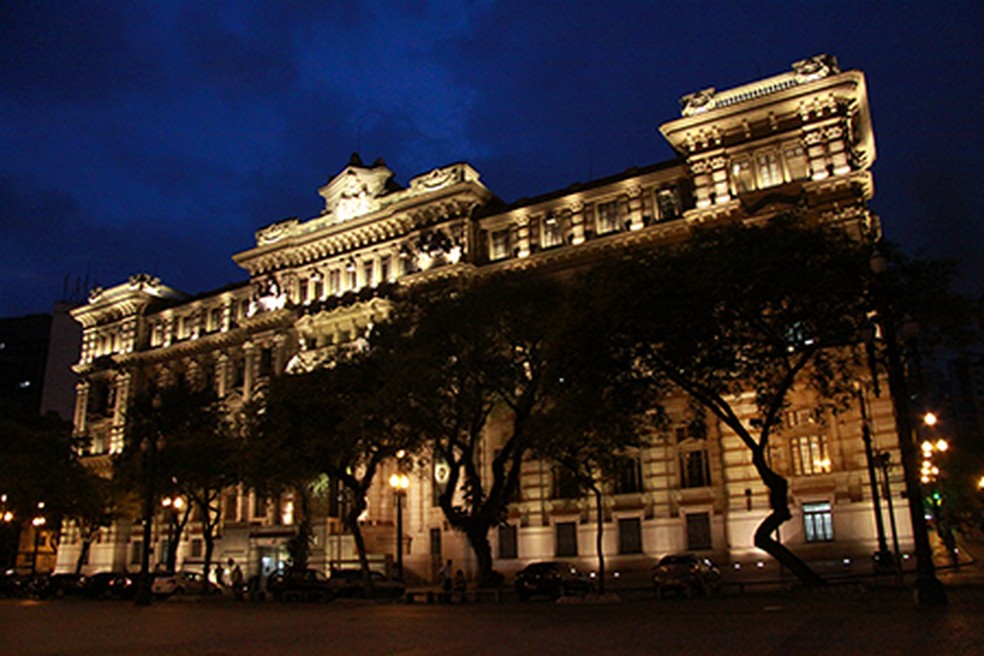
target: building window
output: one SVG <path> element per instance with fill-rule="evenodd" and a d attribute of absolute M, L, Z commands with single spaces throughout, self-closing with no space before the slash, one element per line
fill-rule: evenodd
<path fill-rule="evenodd" d="M 687 542 L 689 551 L 710 550 L 712 547 L 711 533 L 710 526 L 710 515 L 706 512 L 700 513 L 690 513 L 686 514 Z"/>
<path fill-rule="evenodd" d="M 508 257 L 510 244 L 508 229 L 491 232 L 491 241 L 490 245 L 491 249 L 490 256 L 493 260 L 503 259 Z"/>
<path fill-rule="evenodd" d="M 541 223 L 541 247 L 548 248 L 563 245 L 564 241 L 563 234 L 563 227 L 559 218 L 552 214 L 548 214 Z"/>
<path fill-rule="evenodd" d="M 754 175 L 752 169 L 751 163 L 748 158 L 733 159 L 731 171 L 733 183 L 738 194 L 754 191 L 755 187 Z"/>
<path fill-rule="evenodd" d="M 711 482 L 708 453 L 706 448 L 694 448 L 683 451 L 679 454 L 681 488 L 694 488 L 711 486 Z"/>
<path fill-rule="evenodd" d="M 339 270 L 333 270 L 329 272 L 329 294 L 338 295 L 341 291 L 341 275 Z"/>
<path fill-rule="evenodd" d="M 616 465 L 616 473 L 614 481 L 614 494 L 626 494 L 640 492 L 642 491 L 642 484 L 641 463 L 639 459 L 634 457 L 625 457 L 620 459 Z"/>
<path fill-rule="evenodd" d="M 499 526 L 498 533 L 498 557 L 501 559 L 514 559 L 518 557 L 517 526 L 510 524 Z"/>
<path fill-rule="evenodd" d="M 641 519 L 637 518 L 626 518 L 618 520 L 619 542 L 619 554 L 631 554 L 642 553 Z"/>
<path fill-rule="evenodd" d="M 681 215 L 679 197 L 674 189 L 661 189 L 657 194 L 657 202 L 660 220 L 668 220 L 677 218 Z"/>
<path fill-rule="evenodd" d="M 135 540 L 131 542 L 130 563 L 133 564 L 139 564 L 142 562 L 143 540 Z"/>
<path fill-rule="evenodd" d="M 559 466 L 554 466 L 552 473 L 552 498 L 557 499 L 575 499 L 581 496 L 580 486 L 576 476 L 569 469 Z"/>
<path fill-rule="evenodd" d="M 273 349 L 270 347 L 263 347 L 260 352 L 259 375 L 262 376 L 271 376 L 273 373 Z"/>
<path fill-rule="evenodd" d="M 231 492 L 226 495 L 225 500 L 225 507 L 224 512 L 226 522 L 234 522 L 238 521 L 238 494 L 235 492 Z"/>
<path fill-rule="evenodd" d="M 802 507 L 805 538 L 807 542 L 829 542 L 833 540 L 832 514 L 831 505 L 829 501 L 810 503 L 804 503 Z"/>
<path fill-rule="evenodd" d="M 618 199 L 604 203 L 600 203 L 597 207 L 597 227 L 599 234 L 602 234 L 618 230 L 619 226 L 619 204 Z"/>
<path fill-rule="evenodd" d="M 309 284 L 307 279 L 301 279 L 299 282 L 299 289 L 298 300 L 299 304 L 307 304 L 309 300 Z"/>
<path fill-rule="evenodd" d="M 785 147 L 784 152 L 784 157 L 791 179 L 796 180 L 809 178 L 809 167 L 807 158 L 803 147 L 799 144 L 790 144 Z"/>
<path fill-rule="evenodd" d="M 783 183 L 782 173 L 778 153 L 771 151 L 760 153 L 756 156 L 756 163 L 758 171 L 758 176 L 761 188 L 765 188 L 778 185 Z"/>
<path fill-rule="evenodd" d="M 831 462 L 828 455 L 826 439 L 824 435 L 797 436 L 790 440 L 794 475 L 807 476 L 829 473 L 831 469 Z"/>
<path fill-rule="evenodd" d="M 324 293 L 324 283 L 320 277 L 314 280 L 313 287 L 312 300 L 316 302 L 322 300 Z"/>
<path fill-rule="evenodd" d="M 442 556 L 442 532 L 440 528 L 431 528 L 429 531 L 429 540 L 430 554 L 434 560 L 436 558 L 439 563 Z"/>
<path fill-rule="evenodd" d="M 364 263 L 363 269 L 364 281 L 364 287 L 371 287 L 375 286 L 375 263 L 371 260 Z"/>
<path fill-rule="evenodd" d="M 555 555 L 559 557 L 569 557 L 578 555 L 577 540 L 577 527 L 576 522 L 558 522 L 555 524 L 556 550 Z"/>
<path fill-rule="evenodd" d="M 209 314 L 209 329 L 212 333 L 221 329 L 222 308 L 213 308 Z"/>
<path fill-rule="evenodd" d="M 253 517 L 255 519 L 263 519 L 267 517 L 267 506 L 268 502 L 265 498 L 256 497 L 254 498 Z"/>
<path fill-rule="evenodd" d="M 385 256 L 380 259 L 380 283 L 386 284 L 391 281 L 392 269 L 391 256 Z"/>
<path fill-rule="evenodd" d="M 358 285 L 357 282 L 357 272 L 353 263 L 351 269 L 347 270 L 346 283 L 346 290 L 350 291 L 356 289 Z"/>
<path fill-rule="evenodd" d="M 203 555 L 203 540 L 199 538 L 191 539 L 190 556 L 192 558 L 201 558 Z"/>

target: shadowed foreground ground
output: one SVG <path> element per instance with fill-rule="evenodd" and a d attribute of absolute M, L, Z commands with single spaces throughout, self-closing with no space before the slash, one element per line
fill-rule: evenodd
<path fill-rule="evenodd" d="M 641 592 L 616 604 L 557 604 L 542 602 L 444 606 L 411 605 L 340 600 L 326 605 L 237 603 L 227 600 L 162 602 L 141 610 L 126 602 L 0 600 L 0 654 L 88 654 L 104 656 L 127 654 L 218 656 L 248 654 L 418 654 L 432 656 L 459 654 L 615 654 L 632 653 L 699 654 L 979 654 L 984 650 L 984 587 L 967 585 L 949 588 L 951 604 L 937 611 L 915 610 L 909 594 L 897 589 L 864 590 L 857 586 L 833 587 L 825 590 L 710 598 L 657 600 Z"/>

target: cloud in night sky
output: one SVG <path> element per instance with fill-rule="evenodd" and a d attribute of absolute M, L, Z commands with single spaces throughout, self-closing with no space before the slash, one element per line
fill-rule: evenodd
<path fill-rule="evenodd" d="M 839 57 L 842 66 L 866 71 L 878 146 L 873 207 L 883 218 L 888 236 L 912 250 L 925 246 L 934 255 L 961 256 L 970 281 L 984 281 L 984 266 L 976 261 L 984 236 L 976 191 L 984 187 L 979 158 L 984 145 L 977 114 L 984 103 L 984 8 L 977 2 L 879 4 L 841 1 L 813 3 L 435 1 L 431 2 L 46 2 L 14 0 L 0 8 L 0 317 L 50 310 L 68 276 L 111 286 L 142 270 L 156 273 L 168 284 L 193 293 L 245 278 L 230 256 L 251 246 L 255 229 L 288 216 L 311 217 L 322 208 L 316 189 L 341 169 L 357 149 L 367 161 L 383 156 L 400 181 L 452 161 L 470 161 L 492 190 L 508 201 L 674 157 L 656 128 L 679 115 L 678 97 L 709 85 L 724 88 L 785 71 L 793 61 L 826 51 Z"/>

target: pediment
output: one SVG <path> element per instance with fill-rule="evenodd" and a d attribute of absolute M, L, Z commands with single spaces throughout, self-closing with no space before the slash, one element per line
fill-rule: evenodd
<path fill-rule="evenodd" d="M 380 209 L 380 199 L 391 191 L 391 182 L 394 173 L 380 160 L 369 166 L 363 165 L 358 155 L 354 154 L 348 165 L 325 185 L 319 189 L 319 193 L 325 200 L 324 214 L 330 216 L 334 223 L 341 223 Z"/>

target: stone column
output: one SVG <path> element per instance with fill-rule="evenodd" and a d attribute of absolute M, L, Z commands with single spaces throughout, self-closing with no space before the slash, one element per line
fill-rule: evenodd
<path fill-rule="evenodd" d="M 702 160 L 698 160 L 690 162 L 690 167 L 693 178 L 695 199 L 697 209 L 705 208 L 710 206 L 712 202 L 711 197 L 711 185 L 712 179 L 710 173 L 710 168 L 707 162 Z"/>
<path fill-rule="evenodd" d="M 813 130 L 808 132 L 804 136 L 804 145 L 805 143 L 811 174 L 811 179 L 815 181 L 823 180 L 829 175 L 827 167 L 828 162 L 827 157 L 825 139 L 823 132 L 819 130 Z"/>
<path fill-rule="evenodd" d="M 87 427 L 87 410 L 90 387 L 88 380 L 82 380 L 76 384 L 76 395 L 74 413 L 74 428 L 73 435 L 78 436 L 85 434 Z"/>
<path fill-rule="evenodd" d="M 642 190 L 640 186 L 634 185 L 627 190 L 628 202 L 629 229 L 634 231 L 644 228 L 642 201 Z"/>
<path fill-rule="evenodd" d="M 848 173 L 851 169 L 848 158 L 844 137 L 844 128 L 839 125 L 834 125 L 827 128 L 824 133 L 827 143 L 828 154 L 833 168 L 834 175 L 842 175 Z"/>
<path fill-rule="evenodd" d="M 530 255 L 530 218 L 526 216 L 517 217 L 516 224 L 517 246 L 516 256 L 522 258 Z"/>
<path fill-rule="evenodd" d="M 250 401 L 253 383 L 255 376 L 255 345 L 250 341 L 243 344 L 244 364 L 244 374 L 243 397 L 244 401 Z"/>
<path fill-rule="evenodd" d="M 575 201 L 570 205 L 571 219 L 571 245 L 578 245 L 585 241 L 584 219 L 584 204 L 580 201 Z"/>
<path fill-rule="evenodd" d="M 124 445 L 125 417 L 127 406 L 129 402 L 132 377 L 131 372 L 120 372 L 114 382 L 116 390 L 112 426 L 109 448 L 110 453 L 116 453 L 122 451 Z"/>

